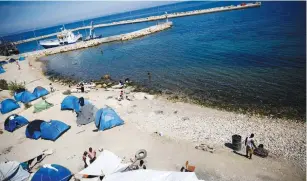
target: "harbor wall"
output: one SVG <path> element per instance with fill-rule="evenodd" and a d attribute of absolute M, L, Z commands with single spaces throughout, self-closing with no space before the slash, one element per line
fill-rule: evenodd
<path fill-rule="evenodd" d="M 220 7 L 206 9 L 198 10 L 183 12 L 171 13 L 166 15 L 152 16 L 144 18 L 140 18 L 132 20 L 126 20 L 115 22 L 102 24 L 98 24 L 93 27 L 97 28 L 120 25 L 138 23 L 160 20 L 168 18 L 175 18 L 179 17 L 197 15 L 204 14 L 227 11 L 244 9 L 249 8 L 260 7 L 262 3 L 258 2 L 255 2 L 257 3 L 248 3 L 244 5 L 235 5 L 237 6 L 232 5 L 228 6 Z M 13 43 L 18 44 L 19 44 L 28 42 L 42 39 L 51 37 L 57 35 L 57 33 L 52 33 L 54 34 L 50 34 L 33 38 L 28 39 L 15 42 Z M 70 29 L 71 31 L 75 31 L 92 28 L 90 27 L 92 26 L 86 26 L 77 28 L 74 29 Z"/>
<path fill-rule="evenodd" d="M 28 57 L 28 56 L 35 57 L 37 58 L 54 54 L 66 52 L 75 50 L 80 49 L 96 46 L 100 44 L 112 42 L 117 41 L 123 41 L 130 40 L 136 38 L 137 38 L 151 34 L 168 29 L 168 28 L 172 27 L 173 23 L 171 22 L 167 22 L 157 25 L 151 26 L 147 28 L 132 32 L 124 34 L 107 37 L 85 41 L 81 41 L 74 44 L 62 46 L 46 49 L 31 52 L 25 53 L 22 55 Z"/>

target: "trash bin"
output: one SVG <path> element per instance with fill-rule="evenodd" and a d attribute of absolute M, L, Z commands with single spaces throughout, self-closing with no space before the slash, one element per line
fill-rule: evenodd
<path fill-rule="evenodd" d="M 232 144 L 233 150 L 238 151 L 240 151 L 242 146 L 241 142 L 241 138 L 243 138 L 239 135 L 233 135 L 232 138 Z"/>

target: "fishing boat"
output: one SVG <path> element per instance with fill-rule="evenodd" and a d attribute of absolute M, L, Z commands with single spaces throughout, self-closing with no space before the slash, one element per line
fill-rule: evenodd
<path fill-rule="evenodd" d="M 60 34 L 59 32 L 56 39 L 43 40 L 38 43 L 45 48 L 49 48 L 66 45 L 75 43 L 80 40 L 82 40 L 82 35 L 80 34 L 75 35 L 72 31 L 64 29 L 66 28 L 65 27 L 61 28 Z"/>

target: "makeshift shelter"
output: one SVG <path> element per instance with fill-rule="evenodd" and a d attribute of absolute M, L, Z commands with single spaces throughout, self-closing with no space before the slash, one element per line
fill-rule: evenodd
<path fill-rule="evenodd" d="M 20 107 L 17 103 L 17 102 L 12 99 L 6 99 L 1 102 L 1 107 L 0 107 L 2 115 L 3 114 L 4 114 L 12 111 L 18 108 L 20 108 Z"/>
<path fill-rule="evenodd" d="M 21 89 L 17 89 L 14 94 L 14 99 L 18 102 L 19 100 L 20 102 L 23 94 L 26 90 L 23 88 L 19 88 Z"/>
<path fill-rule="evenodd" d="M 43 100 L 39 102 L 34 105 L 34 113 L 40 112 L 44 110 L 49 109 L 51 107 L 53 107 L 53 104 L 49 103 L 45 100 Z"/>
<path fill-rule="evenodd" d="M 24 56 L 20 56 L 19 59 L 19 61 L 21 61 L 25 60 L 25 57 Z"/>
<path fill-rule="evenodd" d="M 12 63 L 16 61 L 16 59 L 12 58 L 10 58 L 9 61 L 9 63 Z"/>
<path fill-rule="evenodd" d="M 4 68 L 0 65 L 0 74 L 5 73 L 5 72 Z"/>
<path fill-rule="evenodd" d="M 16 115 L 18 114 L 14 114 L 9 116 L 8 116 L 4 123 L 5 130 L 10 131 L 8 132 L 13 132 L 15 130 L 29 123 L 27 119 L 22 116 Z"/>
<path fill-rule="evenodd" d="M 72 175 L 71 171 L 64 167 L 60 165 L 54 164 L 46 164 L 48 165 L 43 165 L 33 176 L 31 180 L 32 181 L 69 181 L 72 176 Z"/>
<path fill-rule="evenodd" d="M 75 112 L 79 112 L 80 110 L 79 99 L 75 96 L 69 96 L 65 97 L 61 104 L 61 110 L 74 110 Z"/>
<path fill-rule="evenodd" d="M 95 119 L 95 115 L 98 110 L 93 104 L 87 104 L 83 106 L 82 106 L 79 113 L 77 117 L 77 124 L 80 125 L 84 125 L 94 121 Z"/>
<path fill-rule="evenodd" d="M 40 86 L 39 86 L 35 88 L 32 94 L 35 96 L 37 97 L 35 98 L 39 98 L 48 94 L 49 94 L 48 90 L 47 90 L 44 88 Z"/>
<path fill-rule="evenodd" d="M 0 165 L 0 180 L 3 181 L 27 181 L 30 175 L 27 171 L 23 169 L 19 162 L 15 161 L 9 161 L 7 162 L 1 162 Z"/>
<path fill-rule="evenodd" d="M 129 165 L 130 164 L 125 164 L 121 163 L 122 159 L 113 153 L 107 150 L 103 150 L 103 152 L 97 157 L 95 161 L 86 168 L 83 170 L 79 172 L 79 174 L 84 175 L 98 176 L 102 175 L 102 172 L 105 175 L 109 175 L 118 172 L 120 172 L 126 169 Z"/>
<path fill-rule="evenodd" d="M 116 126 L 118 126 L 124 124 L 124 122 L 116 113 L 112 108 L 104 108 L 99 110 L 98 110 L 96 114 L 95 120 L 95 124 L 99 131 L 100 130 L 104 130 L 112 128 Z"/>
<path fill-rule="evenodd" d="M 21 96 L 20 101 L 23 103 L 28 103 L 38 98 L 33 94 L 28 91 L 24 91 L 22 95 Z"/>
<path fill-rule="evenodd" d="M 31 122 L 30 122 L 27 127 L 26 130 L 26 134 L 25 132 L 27 138 L 36 139 L 36 140 L 40 138 L 54 141 L 59 137 L 66 131 L 70 128 L 70 126 L 60 121 L 54 120 L 47 122 L 40 120 L 35 120 Z"/>
<path fill-rule="evenodd" d="M 182 172 L 164 171 L 150 170 L 146 170 L 140 169 L 142 170 L 136 170 L 127 172 L 117 173 L 110 175 L 106 175 L 103 180 L 104 181 L 145 181 L 143 180 L 150 181 L 200 181 L 194 172 Z"/>

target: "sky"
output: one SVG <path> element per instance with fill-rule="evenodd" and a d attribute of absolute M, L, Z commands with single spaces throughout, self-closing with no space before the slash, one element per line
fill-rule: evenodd
<path fill-rule="evenodd" d="M 139 9 L 162 5 L 171 3 L 172 2 L 160 1 L 92 1 L 88 2 L 82 1 L 54 1 L 50 2 L 38 1 L 0 1 L 0 36 L 28 30 L 43 28 L 65 23 L 73 22 L 79 20 L 83 20 L 95 17 L 122 12 Z"/>

